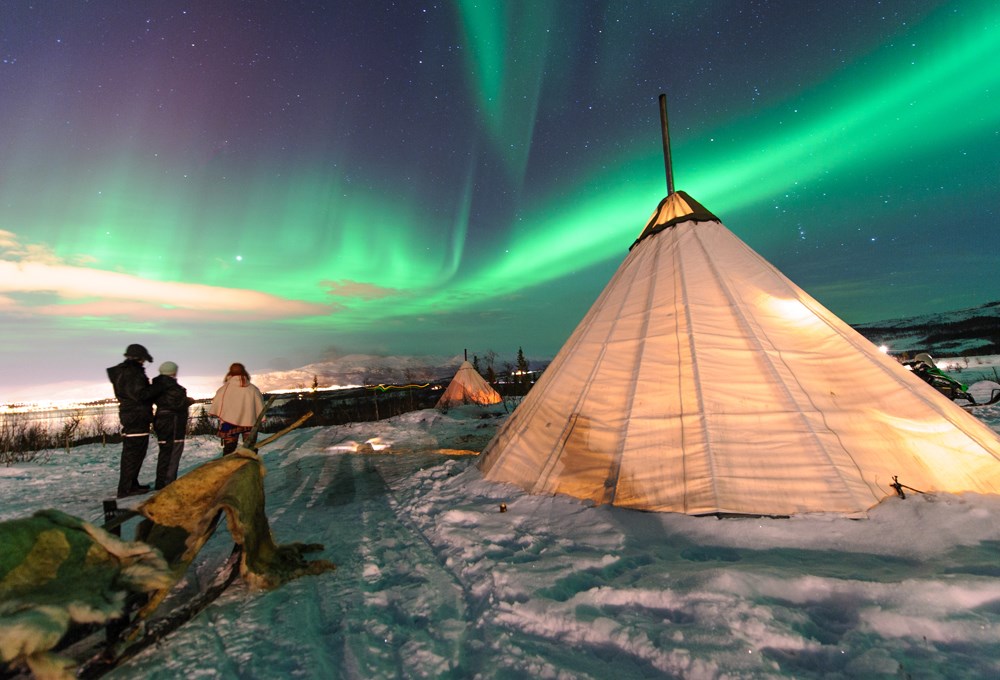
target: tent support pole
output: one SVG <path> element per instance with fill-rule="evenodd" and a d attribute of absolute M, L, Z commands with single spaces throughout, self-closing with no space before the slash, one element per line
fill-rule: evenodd
<path fill-rule="evenodd" d="M 671 154 L 666 103 L 666 95 L 662 93 L 659 96 L 659 106 L 661 127 L 663 144 L 663 150 L 665 166 L 668 195 L 675 193 L 674 192 Z"/>

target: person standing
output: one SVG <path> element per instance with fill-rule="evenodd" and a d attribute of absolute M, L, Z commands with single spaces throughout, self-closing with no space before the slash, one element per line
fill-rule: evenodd
<path fill-rule="evenodd" d="M 153 425 L 158 441 L 159 450 L 157 460 L 154 488 L 159 490 L 176 480 L 181 456 L 184 448 L 187 425 L 188 408 L 194 400 L 188 397 L 186 389 L 178 383 L 176 376 L 178 369 L 176 362 L 166 361 L 159 368 L 159 375 L 152 380 L 150 389 L 155 410 Z"/>
<path fill-rule="evenodd" d="M 139 344 L 131 344 L 126 349 L 123 362 L 106 370 L 113 387 L 115 396 L 119 403 L 119 416 L 123 434 L 123 445 L 120 464 L 120 474 L 117 492 L 119 498 L 145 493 L 150 490 L 149 485 L 139 485 L 138 476 L 148 448 L 150 426 L 153 414 L 149 391 L 150 387 L 143 364 L 153 360 L 146 348 Z"/>
<path fill-rule="evenodd" d="M 235 451 L 241 433 L 245 444 L 247 433 L 252 430 L 258 416 L 263 409 L 263 400 L 260 390 L 251 383 L 250 376 L 242 363 L 232 363 L 224 379 L 224 383 L 217 391 L 213 399 L 208 414 L 220 418 L 219 434 L 223 448 L 223 456 Z"/>

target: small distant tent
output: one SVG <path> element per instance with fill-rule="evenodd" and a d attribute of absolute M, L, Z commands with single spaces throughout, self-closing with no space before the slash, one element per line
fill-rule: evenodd
<path fill-rule="evenodd" d="M 494 388 L 487 383 L 468 360 L 464 360 L 449 385 L 436 404 L 436 408 L 443 408 L 452 407 L 464 404 L 473 404 L 488 405 L 501 402 L 501 398 Z"/>
<path fill-rule="evenodd" d="M 860 515 L 894 491 L 893 481 L 923 491 L 1000 493 L 1000 438 L 985 425 L 921 381 L 799 288 L 725 227 L 718 218 L 685 193 L 671 191 L 658 207 L 610 282 L 548 368 L 481 455 L 479 466 L 487 480 L 514 483 L 533 493 L 565 494 L 599 503 L 644 510 L 702 514 L 787 515 L 812 511 Z"/>

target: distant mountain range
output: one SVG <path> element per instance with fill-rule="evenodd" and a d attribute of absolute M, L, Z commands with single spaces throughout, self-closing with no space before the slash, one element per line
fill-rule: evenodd
<path fill-rule="evenodd" d="M 897 320 L 891 320 L 859 324 L 852 326 L 861 334 L 875 344 L 888 346 L 893 353 L 925 351 L 934 356 L 960 356 L 1000 354 L 1000 300 L 973 308 L 937 314 L 924 315 Z"/>
<path fill-rule="evenodd" d="M 254 383 L 264 391 L 299 389 L 310 389 L 315 381 L 319 387 L 422 383 L 431 382 L 453 376 L 463 360 L 462 354 L 452 357 L 430 356 L 388 356 L 357 354 L 352 354 L 332 359 L 314 363 L 288 371 L 274 371 L 255 376 Z"/>
<path fill-rule="evenodd" d="M 926 351 L 937 357 L 1000 354 L 1000 300 L 977 307 L 950 312 L 854 325 L 855 329 L 876 345 L 887 345 L 893 353 Z M 255 376 L 254 382 L 265 391 L 300 389 L 310 389 L 315 381 L 319 387 L 422 383 L 451 379 L 464 356 L 387 356 L 360 354 L 351 354 L 310 364 L 297 369 L 271 372 Z M 503 364 L 499 359 L 495 366 L 498 371 L 503 370 Z"/>

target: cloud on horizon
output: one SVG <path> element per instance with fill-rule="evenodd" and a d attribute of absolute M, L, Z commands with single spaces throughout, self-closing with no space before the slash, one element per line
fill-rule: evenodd
<path fill-rule="evenodd" d="M 339 306 L 289 299 L 258 291 L 170 281 L 156 281 L 129 274 L 86 267 L 83 257 L 67 262 L 45 245 L 22 246 L 12 232 L 0 230 L 0 310 L 12 314 L 70 317 L 112 317 L 142 320 L 158 319 L 204 321 L 240 315 L 242 320 L 251 321 L 326 316 L 338 310 Z M 43 305 L 38 299 L 45 296 Z"/>

